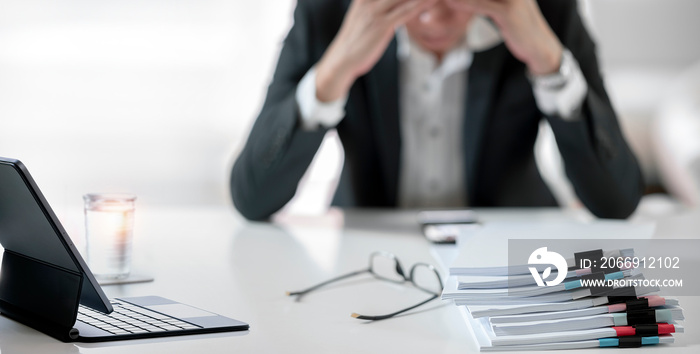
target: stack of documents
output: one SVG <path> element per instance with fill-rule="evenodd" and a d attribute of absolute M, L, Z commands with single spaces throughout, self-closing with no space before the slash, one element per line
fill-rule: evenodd
<path fill-rule="evenodd" d="M 581 256 L 592 252 L 605 257 L 633 257 L 634 248 L 617 248 L 605 249 L 606 239 L 648 239 L 653 233 L 653 225 L 634 225 L 622 222 L 602 221 L 589 224 L 563 223 L 559 224 L 491 223 L 458 236 L 457 253 L 450 265 L 442 298 L 453 301 L 469 325 L 481 351 L 511 351 L 613 347 L 637 347 L 648 345 L 674 343 L 674 333 L 682 333 L 684 316 L 678 300 L 656 295 L 657 287 L 588 287 L 585 279 L 618 280 L 640 280 L 645 278 L 640 270 L 635 268 L 610 270 L 605 273 L 600 269 L 575 267 Z M 508 239 L 571 239 L 570 250 L 559 251 L 562 265 L 552 272 L 551 265 L 529 262 L 525 264 L 508 264 Z M 544 283 L 544 279 L 559 279 L 558 283 Z M 530 261 L 537 255 L 543 252 L 539 249 L 533 252 Z"/>

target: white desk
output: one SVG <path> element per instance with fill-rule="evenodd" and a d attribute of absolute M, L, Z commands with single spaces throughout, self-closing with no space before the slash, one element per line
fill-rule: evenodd
<path fill-rule="evenodd" d="M 152 283 L 103 287 L 109 297 L 151 295 L 160 295 L 250 323 L 251 329 L 247 332 L 91 344 L 64 343 L 0 316 L 0 352 L 5 353 L 259 353 L 461 353 L 477 351 L 469 330 L 453 305 L 437 301 L 398 318 L 370 323 L 351 318 L 350 313 L 381 314 L 413 304 L 424 298 L 425 294 L 410 287 L 390 284 L 375 280 L 368 276 L 347 281 L 307 295 L 300 303 L 284 295 L 286 290 L 297 290 L 346 272 L 366 267 L 369 254 L 376 250 L 387 250 L 396 254 L 406 268 L 418 261 L 434 263 L 430 245 L 420 234 L 413 212 L 359 211 L 335 212 L 321 220 L 299 219 L 282 221 L 284 226 L 262 223 L 247 223 L 226 208 L 158 209 L 143 207 L 137 213 L 135 263 L 136 269 L 155 277 Z M 685 323 L 687 333 L 677 336 L 677 343 L 669 347 L 645 347 L 644 351 L 700 353 L 700 302 L 696 297 L 680 298 L 688 317 Z M 563 213 L 555 209 L 479 210 L 481 220 L 542 220 L 586 218 L 582 214 Z M 700 218 L 687 215 L 669 220 L 661 220 L 659 230 L 680 237 L 690 237 L 700 224 Z"/>

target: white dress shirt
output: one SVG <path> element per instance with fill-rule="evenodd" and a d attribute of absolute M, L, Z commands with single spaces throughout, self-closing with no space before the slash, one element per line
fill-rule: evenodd
<path fill-rule="evenodd" d="M 456 207 L 467 206 L 462 125 L 465 107 L 466 79 L 474 52 L 486 50 L 501 43 L 502 39 L 496 27 L 483 18 L 478 17 L 473 20 L 463 41 L 445 55 L 440 63 L 431 52 L 425 51 L 410 39 L 404 27 L 397 30 L 397 55 L 399 63 L 401 146 L 398 205 L 403 208 Z M 568 68 L 564 85 L 553 89 L 533 80 L 533 90 L 536 102 L 541 111 L 550 114 L 557 114 L 566 120 L 583 103 L 587 89 L 587 84 L 576 61 L 566 49 L 562 61 L 562 66 Z M 302 128 L 309 130 L 318 129 L 319 125 L 328 128 L 334 127 L 344 118 L 347 96 L 331 102 L 320 102 L 316 96 L 316 72 L 313 66 L 298 84 L 296 98 L 300 112 Z"/>

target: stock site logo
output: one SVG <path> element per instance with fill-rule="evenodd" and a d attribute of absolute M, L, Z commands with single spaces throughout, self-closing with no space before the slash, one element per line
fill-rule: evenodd
<path fill-rule="evenodd" d="M 541 275 L 539 273 L 536 267 L 528 267 L 538 286 L 555 286 L 561 283 L 566 277 L 568 269 L 566 259 L 557 252 L 551 252 L 547 250 L 547 247 L 542 247 L 535 250 L 530 256 L 528 262 L 529 265 L 542 264 L 547 264 L 554 265 L 557 271 L 557 275 L 555 279 L 550 281 L 546 280 L 551 274 L 552 268 L 551 266 L 546 268 Z"/>

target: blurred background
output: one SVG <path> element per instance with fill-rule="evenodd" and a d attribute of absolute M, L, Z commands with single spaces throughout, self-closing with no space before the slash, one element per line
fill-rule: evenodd
<path fill-rule="evenodd" d="M 126 192 L 138 195 L 141 203 L 155 205 L 231 205 L 228 190 L 229 171 L 261 106 L 286 32 L 290 28 L 295 0 L 226 1 L 222 0 L 1 0 L 0 5 L 0 155 L 23 160 L 54 207 L 81 205 L 81 195 L 90 192 Z M 697 205 L 700 163 L 700 65 L 700 48 L 695 37 L 700 31 L 700 2 L 696 0 L 585 0 L 579 3 L 589 28 L 599 45 L 599 56 L 610 93 L 627 137 L 642 163 L 649 192 L 657 192 L 672 205 Z M 290 209 L 308 214 L 323 210 L 333 190 L 337 171 L 343 159 L 336 139 L 331 132 Z M 545 128 L 537 148 L 539 165 L 563 205 L 578 205 L 562 175 L 554 146 Z"/>

